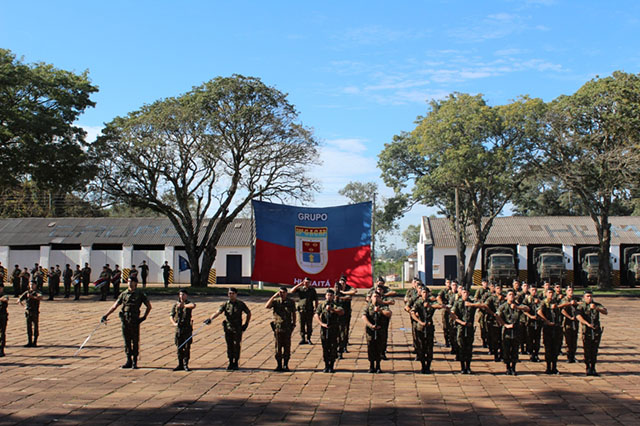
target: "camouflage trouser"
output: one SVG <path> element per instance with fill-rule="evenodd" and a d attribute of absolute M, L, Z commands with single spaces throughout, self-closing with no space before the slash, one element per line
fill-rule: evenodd
<path fill-rule="evenodd" d="M 432 323 L 427 323 L 427 325 L 421 329 L 417 323 L 414 323 L 415 347 L 419 361 L 429 363 L 432 361 L 433 357 L 434 333 L 435 329 Z"/>
<path fill-rule="evenodd" d="M 472 358 L 472 354 L 474 334 L 474 329 L 473 325 L 468 326 L 464 326 L 458 325 L 456 328 L 457 333 L 456 338 L 458 346 L 459 360 L 464 361 L 470 362 Z"/>
<path fill-rule="evenodd" d="M 507 364 L 513 363 L 517 363 L 519 359 L 519 332 L 517 328 L 509 329 L 503 328 L 502 333 L 502 353 L 503 361 Z"/>
<path fill-rule="evenodd" d="M 33 342 L 36 343 L 39 335 L 39 313 L 33 313 L 25 312 L 26 322 L 28 341 L 29 343 Z"/>
<path fill-rule="evenodd" d="M 565 340 L 567 347 L 567 358 L 570 360 L 574 359 L 576 354 L 577 349 L 578 329 L 578 325 L 574 323 L 574 324 L 564 326 L 564 332 Z"/>
<path fill-rule="evenodd" d="M 483 343 L 483 346 L 488 346 L 488 340 L 489 342 L 488 333 L 488 328 L 487 324 L 486 315 L 484 312 L 480 312 L 478 323 L 480 328 L 481 334 L 481 339 Z"/>
<path fill-rule="evenodd" d="M 106 300 L 109 292 L 110 283 L 108 281 L 100 287 L 101 296 L 101 300 Z"/>
<path fill-rule="evenodd" d="M 591 363 L 594 367 L 597 361 L 597 357 L 600 343 L 603 331 L 602 329 L 588 329 L 583 331 L 583 344 L 585 363 L 588 367 Z"/>
<path fill-rule="evenodd" d="M 448 330 L 449 334 L 449 341 L 452 349 L 452 353 L 458 354 L 460 350 L 458 343 L 457 334 L 457 327 L 451 316 L 450 315 L 449 322 Z"/>
<path fill-rule="evenodd" d="M 545 362 L 557 362 L 558 355 L 559 355 L 562 343 L 562 328 L 558 326 L 546 326 L 543 328 L 543 332 L 545 351 Z"/>
<path fill-rule="evenodd" d="M 4 353 L 4 349 L 6 344 L 6 333 L 7 321 L 7 317 L 2 317 L 4 318 L 0 318 L 0 353 Z"/>
<path fill-rule="evenodd" d="M 133 356 L 137 357 L 139 352 L 139 332 L 140 326 L 139 322 L 137 318 L 133 318 L 128 321 L 121 317 L 122 321 L 122 332 L 124 340 L 124 346 L 125 352 L 127 356 Z"/>
<path fill-rule="evenodd" d="M 176 347 L 180 347 L 192 334 L 192 326 L 181 328 L 177 327 L 174 341 L 176 345 Z M 191 339 L 179 349 L 178 348 L 177 353 L 178 359 L 180 363 L 184 362 L 188 362 L 190 358 L 190 347 L 194 339 Z"/>
<path fill-rule="evenodd" d="M 350 324 L 349 318 L 347 318 L 345 314 L 344 316 L 339 317 L 338 321 L 337 338 L 337 343 L 338 351 L 344 352 L 347 346 L 348 340 L 349 322 Z"/>
<path fill-rule="evenodd" d="M 314 313 L 311 309 L 310 311 L 304 310 L 299 310 L 300 320 L 300 335 L 302 339 L 310 339 L 312 334 L 313 323 Z"/>
<path fill-rule="evenodd" d="M 385 340 L 382 328 L 378 330 L 367 328 L 366 333 L 368 356 L 368 360 L 371 362 L 375 362 L 380 361 L 383 353 Z"/>
<path fill-rule="evenodd" d="M 275 357 L 277 361 L 281 361 L 288 362 L 290 357 L 291 341 L 292 330 L 280 328 L 276 326 L 274 327 L 275 349 Z"/>
<path fill-rule="evenodd" d="M 442 322 L 443 332 L 445 340 L 445 343 L 448 347 L 450 344 L 450 330 L 449 332 L 450 326 L 450 315 L 449 311 L 443 309 L 442 314 Z"/>
<path fill-rule="evenodd" d="M 494 321 L 489 324 L 488 330 L 489 328 L 489 347 L 495 359 L 499 359 L 501 355 L 502 344 L 501 327 Z"/>
<path fill-rule="evenodd" d="M 230 362 L 238 362 L 240 356 L 241 350 L 242 332 L 242 328 L 238 327 L 224 326 L 225 339 L 227 346 L 227 355 Z"/>
<path fill-rule="evenodd" d="M 385 354 L 386 354 L 387 350 L 389 333 L 390 321 L 390 319 L 383 317 L 382 321 L 382 326 L 380 330 L 378 331 L 382 333 L 382 349 L 381 356 Z"/>
<path fill-rule="evenodd" d="M 321 340 L 323 352 L 323 358 L 326 363 L 331 363 L 335 361 L 337 357 L 337 351 L 339 330 L 337 326 L 333 326 L 327 328 L 321 327 Z"/>
<path fill-rule="evenodd" d="M 542 328 L 537 320 L 535 321 L 531 321 L 527 326 L 528 352 L 533 356 L 538 356 L 540 350 L 541 342 L 541 332 Z"/>

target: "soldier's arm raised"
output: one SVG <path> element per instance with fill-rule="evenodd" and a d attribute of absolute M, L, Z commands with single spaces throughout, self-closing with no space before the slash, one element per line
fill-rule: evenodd
<path fill-rule="evenodd" d="M 278 297 L 279 292 L 275 292 L 267 302 L 265 305 L 266 310 L 267 309 L 270 309 L 272 306 L 274 300 L 277 295 Z"/>

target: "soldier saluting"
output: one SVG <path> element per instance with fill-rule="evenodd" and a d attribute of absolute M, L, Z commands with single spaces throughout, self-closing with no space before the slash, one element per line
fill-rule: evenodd
<path fill-rule="evenodd" d="M 557 359 L 560 352 L 562 342 L 561 315 L 553 289 L 548 288 L 545 294 L 546 298 L 541 304 L 538 310 L 538 315 L 544 322 L 543 334 L 545 350 L 545 360 L 547 365 L 546 374 L 559 374 L 557 367 Z"/>
<path fill-rule="evenodd" d="M 602 305 L 594 301 L 591 290 L 585 290 L 583 298 L 583 302 L 578 305 L 576 316 L 579 322 L 583 324 L 583 328 L 582 332 L 583 338 L 583 345 L 587 375 L 598 376 L 596 369 L 597 356 L 603 330 L 600 324 L 600 314 L 608 315 L 608 310 Z"/>
<path fill-rule="evenodd" d="M 190 351 L 192 331 L 192 312 L 197 305 L 188 301 L 188 293 L 186 289 L 180 289 L 178 295 L 178 300 L 173 306 L 170 313 L 170 321 L 176 328 L 175 338 L 174 341 L 177 347 L 178 364 L 173 371 L 190 371 L 188 364 L 190 357 Z"/>
<path fill-rule="evenodd" d="M 506 365 L 506 375 L 517 375 L 516 369 L 516 365 L 518 361 L 520 328 L 522 325 L 522 312 L 529 312 L 530 308 L 524 304 L 519 304 L 516 298 L 515 290 L 509 288 L 506 298 L 506 303 L 501 304 L 496 314 L 496 319 L 502 327 L 502 351 L 503 359 Z"/>
<path fill-rule="evenodd" d="M 19 297 L 18 302 L 25 307 L 25 313 L 27 330 L 28 342 L 24 347 L 37 347 L 37 341 L 39 333 L 39 310 L 40 302 L 43 298 L 42 294 L 38 291 L 36 282 L 32 281 L 29 285 L 29 290 L 26 291 Z M 22 303 L 26 300 L 26 305 Z"/>
<path fill-rule="evenodd" d="M 273 309 L 274 320 L 270 323 L 274 332 L 277 367 L 274 371 L 290 371 L 288 364 L 290 358 L 291 336 L 296 324 L 296 309 L 295 304 L 291 298 L 288 298 L 288 291 L 286 286 L 281 286 L 279 291 L 272 296 L 265 305 L 265 309 Z"/>
<path fill-rule="evenodd" d="M 300 283 L 293 287 L 291 294 L 298 292 L 299 298 L 297 309 L 300 315 L 300 333 L 301 339 L 299 344 L 312 344 L 311 339 L 314 313 L 318 305 L 318 297 L 315 288 L 310 286 L 311 280 L 306 276 Z"/>
<path fill-rule="evenodd" d="M 415 339 L 417 357 L 421 364 L 421 374 L 427 374 L 431 372 L 431 364 L 433 357 L 434 333 L 434 328 L 433 315 L 436 309 L 442 309 L 444 305 L 433 303 L 431 298 L 429 289 L 426 287 L 421 287 L 418 291 L 419 298 L 415 299 L 411 307 L 410 313 L 413 320 L 413 326 L 415 330 L 416 341 Z"/>
<path fill-rule="evenodd" d="M 383 332 L 383 323 L 384 319 L 389 320 L 392 314 L 388 306 L 383 303 L 382 298 L 383 296 L 377 292 L 373 292 L 370 297 L 370 301 L 364 309 L 362 313 L 362 319 L 366 327 L 366 334 L 368 354 L 368 359 L 370 363 L 370 367 L 368 371 L 371 373 L 381 373 L 381 359 L 383 358 L 385 339 Z"/>
<path fill-rule="evenodd" d="M 339 328 L 339 318 L 344 315 L 344 309 L 335 303 L 335 291 L 329 288 L 325 294 L 325 301 L 318 305 L 314 317 L 321 327 L 321 340 L 325 365 L 324 372 L 334 372 L 334 364 L 337 357 L 337 348 Z"/>
<path fill-rule="evenodd" d="M 122 329 L 125 346 L 125 351 L 127 358 L 126 363 L 120 368 L 138 368 L 137 363 L 137 359 L 139 351 L 139 331 L 140 323 L 146 320 L 152 307 L 145 293 L 137 289 L 137 280 L 129 276 L 128 283 L 128 289 L 122 292 L 116 301 L 105 315 L 100 320 L 105 323 L 110 315 L 122 304 L 122 309 L 119 315 L 122 323 Z M 143 304 L 146 306 L 145 314 L 140 318 L 140 309 Z"/>

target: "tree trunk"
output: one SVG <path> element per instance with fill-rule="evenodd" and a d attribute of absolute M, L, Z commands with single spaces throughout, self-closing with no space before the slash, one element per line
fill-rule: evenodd
<path fill-rule="evenodd" d="M 216 256 L 216 252 L 215 248 L 211 254 L 205 248 L 202 259 L 202 264 L 199 271 L 200 279 L 198 283 L 197 287 L 208 287 L 208 278 Z"/>
<path fill-rule="evenodd" d="M 482 246 L 484 243 L 484 238 L 482 241 L 478 240 L 474 245 L 469 259 L 469 263 L 467 267 L 464 279 L 464 284 L 466 289 L 470 290 L 473 284 L 473 275 L 475 270 L 475 266 L 477 262 L 478 255 Z M 480 233 L 477 234 L 480 235 Z"/>
<path fill-rule="evenodd" d="M 598 287 L 601 289 L 610 289 L 613 287 L 612 278 L 612 273 L 610 260 L 611 226 L 608 219 L 608 216 L 601 216 L 600 221 L 600 226 L 598 230 L 599 240 L 599 248 L 598 255 L 599 259 L 598 274 Z"/>

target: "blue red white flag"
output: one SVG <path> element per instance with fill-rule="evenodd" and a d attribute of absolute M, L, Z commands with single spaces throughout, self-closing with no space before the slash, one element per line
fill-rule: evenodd
<path fill-rule="evenodd" d="M 256 252 L 252 280 L 296 285 L 305 277 L 309 277 L 313 285 L 319 287 L 329 287 L 343 274 L 347 276 L 348 285 L 359 288 L 370 288 L 372 284 L 371 255 L 371 225 L 372 203 L 368 202 L 343 206 L 322 208 L 297 207 L 258 201 L 253 201 L 256 230 Z"/>

